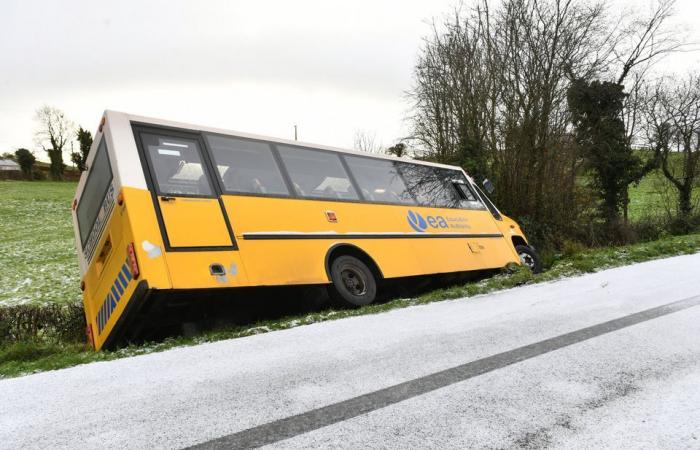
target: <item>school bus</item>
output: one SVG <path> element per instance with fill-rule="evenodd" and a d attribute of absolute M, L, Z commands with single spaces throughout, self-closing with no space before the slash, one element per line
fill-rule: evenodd
<path fill-rule="evenodd" d="M 373 302 L 383 279 L 500 268 L 512 262 L 538 268 L 537 256 L 516 222 L 503 215 L 465 172 L 458 167 L 354 151 L 137 116 L 108 110 L 103 115 L 73 202 L 73 216 L 89 342 L 97 349 L 112 348 L 137 338 L 157 317 L 158 306 L 173 298 L 195 302 L 205 294 L 216 293 L 224 297 L 235 288 L 259 286 L 327 285 L 332 299 L 341 306 L 355 307 Z"/>

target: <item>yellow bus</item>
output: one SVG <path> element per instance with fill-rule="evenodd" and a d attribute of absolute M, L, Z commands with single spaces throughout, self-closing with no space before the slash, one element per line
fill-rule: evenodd
<path fill-rule="evenodd" d="M 537 257 L 518 225 L 499 211 L 466 173 L 458 167 L 365 153 L 106 111 L 99 127 L 73 202 L 73 216 L 89 340 L 95 349 L 112 348 L 139 338 L 143 330 L 159 321 L 151 314 L 171 298 L 192 301 L 214 292 L 224 297 L 235 288 L 259 286 L 327 285 L 331 297 L 339 306 L 354 307 L 372 303 L 384 279 L 500 268 L 511 262 L 524 263 L 537 270 Z"/>

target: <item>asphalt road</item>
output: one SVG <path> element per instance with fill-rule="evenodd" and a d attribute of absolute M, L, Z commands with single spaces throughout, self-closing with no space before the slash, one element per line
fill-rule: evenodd
<path fill-rule="evenodd" d="M 263 445 L 282 448 L 700 448 L 700 258 L 700 254 L 655 261 L 469 299 L 450 301 L 296 328 L 288 330 L 0 381 L 0 448 L 230 448 Z"/>

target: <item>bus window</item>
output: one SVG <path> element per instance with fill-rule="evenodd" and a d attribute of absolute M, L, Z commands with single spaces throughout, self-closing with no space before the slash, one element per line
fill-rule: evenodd
<path fill-rule="evenodd" d="M 447 184 L 444 178 L 435 167 L 408 163 L 399 163 L 399 169 L 406 183 L 409 190 L 417 200 L 419 204 L 429 206 L 455 208 L 460 207 L 460 199 L 455 190 Z"/>
<path fill-rule="evenodd" d="M 360 189 L 365 200 L 379 202 L 407 204 L 416 204 L 415 200 L 408 190 L 399 173 L 394 162 L 386 160 L 373 159 L 356 156 L 345 155 L 344 157 Z"/>
<path fill-rule="evenodd" d="M 437 168 L 437 173 L 443 180 L 445 184 L 452 187 L 457 193 L 459 200 L 459 207 L 466 209 L 485 209 L 484 205 L 480 202 L 475 193 L 470 186 L 470 184 L 462 172 L 456 170 L 441 168 Z"/>
<path fill-rule="evenodd" d="M 99 145 L 94 159 L 89 169 L 88 177 L 76 212 L 82 246 L 84 247 L 96 220 L 108 189 L 111 184 L 113 176 L 108 156 L 106 144 L 103 138 Z"/>
<path fill-rule="evenodd" d="M 196 140 L 169 137 L 146 133 L 142 133 L 141 137 L 153 170 L 159 194 L 206 196 L 212 196 L 212 189 L 211 184 L 202 167 L 202 160 L 199 146 Z"/>
<path fill-rule="evenodd" d="M 338 155 L 334 153 L 307 149 L 284 145 L 278 145 L 281 157 L 290 177 L 295 190 L 298 195 L 306 197 L 359 200 L 359 198 L 344 168 Z"/>
<path fill-rule="evenodd" d="M 278 195 L 288 196 L 289 192 L 285 184 L 269 144 L 260 142 L 207 134 L 206 139 L 213 156 L 214 161 L 226 191 L 234 193 L 248 193 Z"/>

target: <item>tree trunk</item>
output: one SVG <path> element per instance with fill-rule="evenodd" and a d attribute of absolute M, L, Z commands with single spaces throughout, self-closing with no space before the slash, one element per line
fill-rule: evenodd
<path fill-rule="evenodd" d="M 52 149 L 47 151 L 50 159 L 50 173 L 53 180 L 58 181 L 63 180 L 64 167 L 61 150 Z"/>
<path fill-rule="evenodd" d="M 692 185 L 686 184 L 679 188 L 678 207 L 679 207 L 678 212 L 679 218 L 684 224 L 688 224 L 691 215 L 692 209 L 692 204 L 691 200 L 692 192 Z"/>

